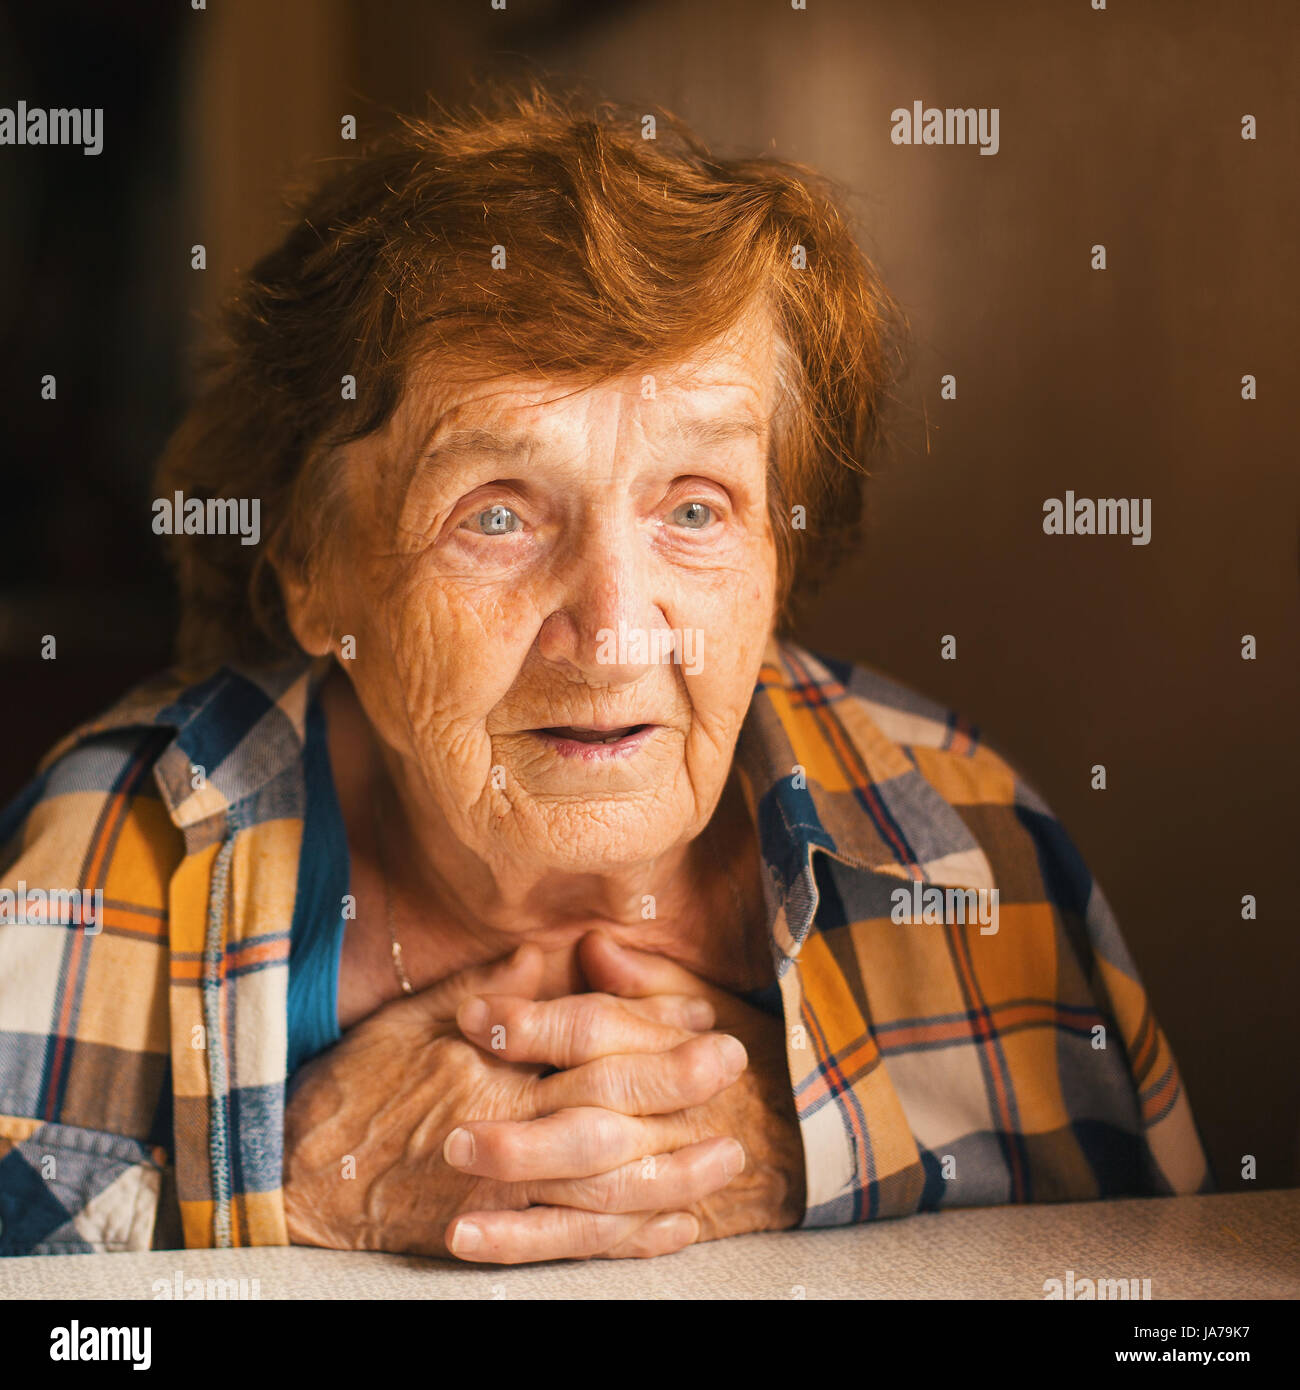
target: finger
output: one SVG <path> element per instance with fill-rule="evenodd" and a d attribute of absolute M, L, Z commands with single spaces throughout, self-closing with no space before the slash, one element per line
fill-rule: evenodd
<path fill-rule="evenodd" d="M 688 1211 L 661 1214 L 625 1239 L 599 1254 L 596 1258 L 606 1259 L 625 1258 L 646 1258 L 675 1252 L 699 1240 L 700 1228 L 698 1219 Z"/>
<path fill-rule="evenodd" d="M 583 1106 L 597 1106 L 624 1115 L 665 1115 L 709 1102 L 738 1078 L 749 1062 L 745 1047 L 732 1035 L 712 1033 L 695 1036 L 663 1053 L 627 1053 L 604 1057 L 536 1080 L 531 1094 L 536 1114 L 540 1116 Z"/>
<path fill-rule="evenodd" d="M 659 955 L 621 946 L 605 928 L 596 928 L 580 939 L 577 948 L 578 963 L 591 988 L 618 998 L 630 1006 L 634 1000 L 643 1003 L 658 994 L 685 995 L 709 1004 L 714 1010 L 714 1026 L 730 1032 L 741 1032 L 762 1019 L 754 1007 L 737 996 L 696 975 L 684 966 Z"/>
<path fill-rule="evenodd" d="M 652 1117 L 627 1116 L 599 1107 L 581 1107 L 531 1120 L 521 1121 L 495 1120 L 466 1121 L 446 1136 L 442 1155 L 448 1165 L 464 1173 L 509 1182 L 530 1182 L 549 1179 L 583 1178 L 607 1172 L 644 1155 L 673 1150 L 701 1137 L 694 1133 L 687 1138 L 680 1122 Z"/>
<path fill-rule="evenodd" d="M 503 1060 L 568 1068 L 616 1053 L 664 1051 L 682 1042 L 687 1031 L 645 1017 L 624 1007 L 622 1002 L 602 994 L 571 995 L 552 1000 L 536 1001 L 493 994 L 465 999 L 456 1010 L 456 1023 L 466 1038 Z"/>
<path fill-rule="evenodd" d="M 668 1253 L 692 1242 L 698 1235 L 698 1221 L 688 1213 L 596 1214 L 569 1208 L 540 1206 L 520 1211 L 488 1211 L 463 1214 L 448 1225 L 446 1238 L 449 1251 L 457 1258 L 471 1262 L 526 1263 L 557 1259 L 579 1259 L 597 1256 L 615 1247 L 624 1247 L 631 1257 Z"/>
<path fill-rule="evenodd" d="M 457 1009 L 463 1000 L 487 992 L 506 994 L 529 998 L 535 997 L 540 988 L 544 966 L 543 953 L 535 943 L 524 943 L 510 955 L 484 965 L 471 967 L 447 978 L 420 992 L 417 996 L 432 1018 L 449 1021 L 455 1018 Z"/>
<path fill-rule="evenodd" d="M 672 1152 L 645 1156 L 614 1170 L 585 1179 L 548 1180 L 526 1185 L 527 1197 L 531 1204 L 573 1207 L 596 1212 L 617 1213 L 686 1209 L 726 1186 L 745 1167 L 745 1152 L 740 1142 L 730 1138 L 712 1138 Z"/>
<path fill-rule="evenodd" d="M 655 994 L 677 994 L 710 998 L 719 991 L 687 969 L 663 956 L 622 946 L 606 931 L 598 928 L 584 935 L 578 943 L 577 953 L 581 967 L 593 989 L 617 996 L 644 998 Z"/>
<path fill-rule="evenodd" d="M 643 998 L 620 999 L 622 1007 L 646 1018 L 688 1031 L 701 1032 L 712 1029 L 716 1021 L 716 1011 L 710 1002 L 704 998 L 672 994 L 666 994 Z"/>

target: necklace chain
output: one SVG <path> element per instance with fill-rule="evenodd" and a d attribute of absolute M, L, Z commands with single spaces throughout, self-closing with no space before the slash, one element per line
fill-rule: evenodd
<path fill-rule="evenodd" d="M 377 778 L 373 785 L 373 814 L 376 845 L 384 887 L 386 925 L 390 943 L 390 952 L 394 971 L 403 994 L 410 995 L 415 991 L 405 967 L 403 951 L 395 929 L 395 912 L 383 828 L 382 804 L 379 783 Z M 736 920 L 741 932 L 741 945 L 747 959 L 746 904 L 735 875 L 724 854 L 720 860 L 736 913 Z"/>
<path fill-rule="evenodd" d="M 373 813 L 376 844 L 384 886 L 386 926 L 390 942 L 391 959 L 402 993 L 408 995 L 413 993 L 413 986 L 405 968 L 402 949 L 396 933 L 394 905 L 383 830 L 382 809 L 379 783 L 377 778 L 373 785 Z"/>

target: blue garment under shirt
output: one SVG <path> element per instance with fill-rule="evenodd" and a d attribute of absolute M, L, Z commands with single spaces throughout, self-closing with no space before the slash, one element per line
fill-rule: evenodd
<path fill-rule="evenodd" d="M 338 1040 L 338 974 L 345 922 L 344 899 L 350 884 L 350 859 L 345 829 L 329 762 L 326 723 L 319 699 L 312 699 L 307 710 L 304 768 L 306 799 L 295 908 L 291 928 L 287 1005 L 288 1074 Z"/>
<path fill-rule="evenodd" d="M 338 984 L 340 957 L 345 927 L 343 907 L 350 883 L 350 861 L 345 827 L 334 784 L 329 758 L 326 719 L 318 698 L 312 698 L 307 712 L 304 763 L 306 801 L 296 900 L 291 929 L 287 1012 L 288 1074 L 339 1040 L 341 1033 L 338 1022 Z M 784 1016 L 779 987 L 775 984 L 744 996 L 752 1004 L 777 1018 Z"/>

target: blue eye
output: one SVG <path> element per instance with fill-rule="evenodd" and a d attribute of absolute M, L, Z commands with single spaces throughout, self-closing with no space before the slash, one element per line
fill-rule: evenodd
<path fill-rule="evenodd" d="M 702 502 L 694 501 L 683 504 L 675 509 L 672 515 L 676 523 L 691 529 L 702 529 L 709 525 L 713 518 L 712 509 Z"/>
<path fill-rule="evenodd" d="M 522 529 L 522 521 L 512 510 L 502 505 L 497 504 L 467 519 L 466 525 L 472 529 L 479 530 L 481 534 L 492 536 L 510 533 Z"/>

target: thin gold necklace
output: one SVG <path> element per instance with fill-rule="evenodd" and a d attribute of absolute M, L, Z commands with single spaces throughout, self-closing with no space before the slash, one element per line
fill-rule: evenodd
<path fill-rule="evenodd" d="M 374 830 L 381 874 L 384 883 L 385 917 L 394 971 L 403 994 L 410 995 L 415 991 L 405 967 L 402 947 L 396 934 L 394 906 L 383 829 L 382 801 L 379 781 L 376 777 L 372 784 Z M 711 827 L 721 866 L 730 891 L 740 932 L 740 945 L 747 975 L 753 970 L 755 963 L 747 929 L 747 905 L 727 856 L 720 843 L 721 836 L 715 828 Z"/>
<path fill-rule="evenodd" d="M 394 907 L 383 830 L 382 806 L 379 780 L 376 776 L 372 784 L 374 827 L 376 845 L 384 888 L 386 925 L 390 941 L 391 958 L 402 993 L 408 995 L 413 993 L 413 986 L 405 968 L 402 950 L 395 930 Z"/>

